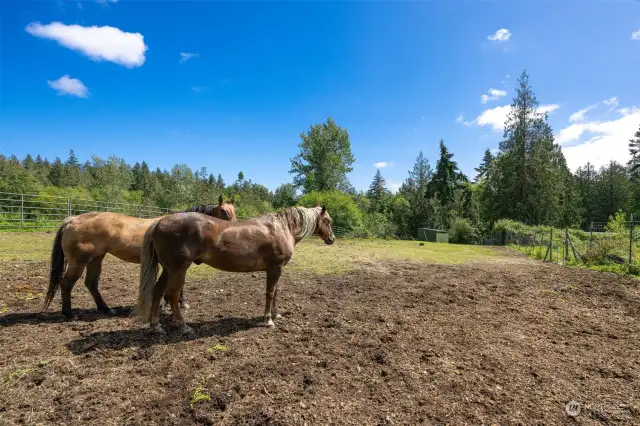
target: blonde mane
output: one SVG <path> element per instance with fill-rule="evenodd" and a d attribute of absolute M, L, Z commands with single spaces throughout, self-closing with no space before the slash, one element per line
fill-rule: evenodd
<path fill-rule="evenodd" d="M 299 207 L 297 206 L 284 209 L 274 214 L 274 219 L 281 224 L 284 228 L 289 230 L 296 240 L 300 240 L 305 237 L 311 235 L 316 231 L 317 225 L 317 220 L 321 210 L 319 207 L 313 208 Z"/>

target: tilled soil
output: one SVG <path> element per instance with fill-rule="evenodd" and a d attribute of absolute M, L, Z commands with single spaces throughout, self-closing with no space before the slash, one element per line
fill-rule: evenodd
<path fill-rule="evenodd" d="M 189 280 L 186 285 L 187 321 L 197 332 L 195 340 L 183 338 L 166 313 L 162 321 L 169 334 L 165 337 L 153 336 L 129 315 L 137 290 L 137 266 L 110 259 L 105 263 L 101 283 L 102 296 L 119 314 L 109 318 L 95 312 L 92 299 L 80 281 L 75 287 L 72 302 L 78 317 L 66 322 L 59 313 L 60 297 L 58 293 L 48 313 L 35 320 L 33 313 L 40 310 L 48 269 L 47 262 L 5 262 L 0 270 L 0 368 L 0 425 L 189 425 L 196 424 L 257 425 L 350 424 L 354 425 L 417 424 L 640 424 L 640 292 L 637 279 L 531 262 L 512 262 L 451 266 L 385 262 L 383 267 L 334 276 L 317 276 L 284 272 L 278 306 L 285 317 L 272 330 L 259 326 L 264 305 L 265 274 L 217 274 L 208 279 Z M 580 414 L 571 418 L 564 408 L 571 399 L 582 403 Z"/>

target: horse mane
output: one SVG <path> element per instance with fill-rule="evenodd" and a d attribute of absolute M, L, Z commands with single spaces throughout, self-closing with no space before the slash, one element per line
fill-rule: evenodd
<path fill-rule="evenodd" d="M 213 215 L 217 209 L 219 205 L 211 204 L 206 205 L 200 204 L 202 205 L 196 205 L 184 210 L 179 211 L 182 212 L 195 212 L 202 213 L 208 215 Z"/>
<path fill-rule="evenodd" d="M 317 218 L 320 212 L 319 208 L 309 208 L 296 206 L 294 207 L 289 207 L 272 214 L 273 219 L 291 232 L 296 239 L 299 240 L 307 236 L 311 235 L 316 231 L 317 223 Z"/>

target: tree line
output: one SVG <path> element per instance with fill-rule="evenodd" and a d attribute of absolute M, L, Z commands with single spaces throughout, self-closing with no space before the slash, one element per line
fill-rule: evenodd
<path fill-rule="evenodd" d="M 105 159 L 95 156 L 81 164 L 72 149 L 65 161 L 58 157 L 52 162 L 38 155 L 20 160 L 14 155 L 7 157 L 0 155 L 0 192 L 37 193 L 44 195 L 59 195 L 178 209 L 201 203 L 214 203 L 219 194 L 236 198 L 239 217 L 248 217 L 289 206 L 326 204 L 336 224 L 355 235 L 404 238 L 416 237 L 419 227 L 450 229 L 450 240 L 460 242 L 475 242 L 490 233 L 494 223 L 501 219 L 509 219 L 532 225 L 587 228 L 592 221 L 606 221 L 618 212 L 637 213 L 640 209 L 640 129 L 629 142 L 630 161 L 625 165 L 613 162 L 597 169 L 589 162 L 572 174 L 547 120 L 547 114 L 538 112 L 538 102 L 529 83 L 529 75 L 525 71 L 521 74 L 497 153 L 487 149 L 472 178 L 463 174 L 444 140 L 439 140 L 439 154 L 434 166 L 420 151 L 413 166 L 396 194 L 389 190 L 381 171 L 377 170 L 368 191 L 355 191 L 347 176 L 352 171 L 355 158 L 352 152 L 348 131 L 329 118 L 324 122 L 311 125 L 309 130 L 300 134 L 299 152 L 291 161 L 292 182 L 282 184 L 273 192 L 262 185 L 245 178 L 241 170 L 234 182 L 228 183 L 204 167 L 194 170 L 184 164 L 177 164 L 171 170 L 151 169 L 145 161 L 131 165 L 115 155 Z"/>

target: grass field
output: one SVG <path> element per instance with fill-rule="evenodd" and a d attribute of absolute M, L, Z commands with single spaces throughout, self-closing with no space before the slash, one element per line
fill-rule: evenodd
<path fill-rule="evenodd" d="M 265 274 L 227 274 L 202 265 L 191 268 L 184 291 L 190 307 L 185 313 L 187 323 L 197 331 L 195 339 L 184 339 L 166 311 L 161 319 L 168 336 L 154 336 L 130 314 L 137 292 L 138 266 L 106 257 L 100 287 L 106 301 L 117 313 L 110 317 L 97 313 L 91 297 L 80 281 L 73 291 L 74 318 L 60 316 L 60 297 L 57 293 L 49 312 L 38 316 L 46 286 L 53 233 L 0 233 L 0 401 L 0 424 L 77 425 L 171 425 L 216 424 L 226 425 L 403 424 L 570 424 L 637 424 L 640 420 L 640 345 L 640 288 L 631 277 L 542 263 L 507 248 L 374 240 L 339 240 L 331 247 L 311 238 L 300 243 L 282 277 L 278 303 L 283 317 L 272 330 L 259 326 L 264 303 Z M 571 399 L 583 404 L 578 419 L 569 418 L 564 408 Z"/>

